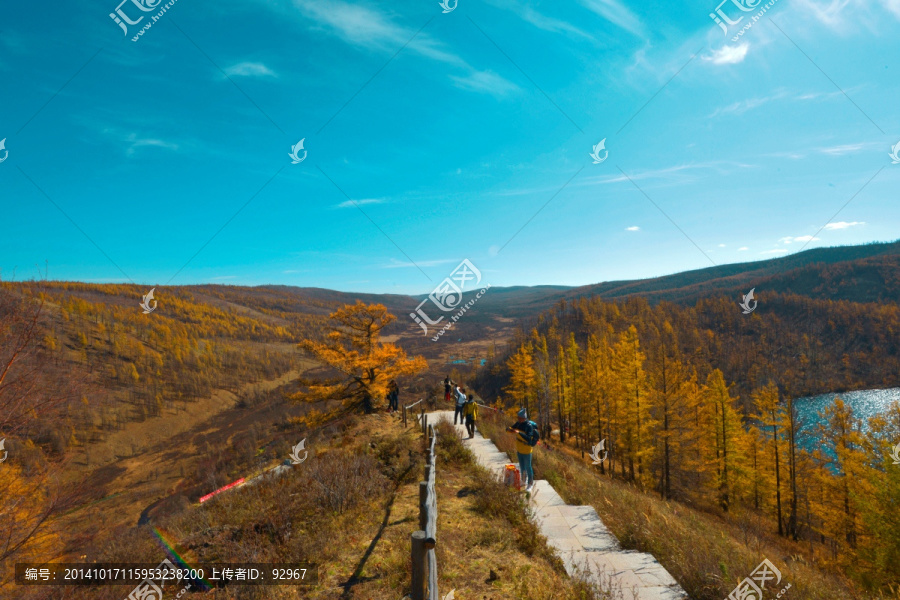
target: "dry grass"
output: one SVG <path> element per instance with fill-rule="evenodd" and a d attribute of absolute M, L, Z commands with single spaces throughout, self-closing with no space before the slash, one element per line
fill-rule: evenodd
<path fill-rule="evenodd" d="M 413 426 L 404 432 L 395 417 L 380 414 L 360 418 L 326 442 L 326 435 L 319 435 L 307 461 L 282 477 L 226 493 L 201 506 L 191 506 L 161 521 L 160 528 L 168 538 L 176 541 L 189 563 L 222 562 L 318 562 L 320 585 L 314 587 L 236 587 L 208 592 L 203 598 L 225 599 L 398 600 L 410 591 L 410 534 L 418 528 L 418 482 L 423 472 L 423 444 L 420 432 Z M 525 513 L 522 497 L 494 481 L 474 461 L 452 429 L 440 428 L 436 486 L 439 502 L 437 556 L 442 596 L 454 589 L 457 600 L 588 600 L 607 598 L 568 578 Z M 147 528 L 121 528 L 87 553 L 86 561 L 125 561 L 158 563 L 165 554 Z M 121 600 L 131 588 L 110 587 L 93 589 L 66 588 L 64 597 L 79 600 Z M 50 590 L 33 588 L 22 599 L 56 598 Z"/>
<path fill-rule="evenodd" d="M 789 597 L 810 600 L 856 599 L 873 598 L 856 589 L 851 582 L 837 575 L 826 565 L 809 564 L 802 559 L 803 547 L 772 534 L 768 523 L 760 523 L 756 516 L 731 514 L 726 517 L 697 510 L 675 502 L 667 502 L 626 483 L 600 476 L 598 471 L 569 448 L 542 446 L 534 453 L 535 478 L 548 480 L 568 504 L 591 504 L 624 548 L 651 553 L 695 600 L 721 600 L 766 557 L 782 571 L 782 585 L 790 583 Z M 479 425 L 484 436 L 490 437 L 501 450 L 515 453 L 511 437 L 503 434 L 504 420 L 488 413 Z"/>

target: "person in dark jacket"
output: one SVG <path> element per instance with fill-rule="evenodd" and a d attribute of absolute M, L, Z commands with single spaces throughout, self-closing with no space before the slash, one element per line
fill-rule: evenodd
<path fill-rule="evenodd" d="M 444 381 L 445 401 L 450 402 L 451 400 L 452 382 L 448 374 Z"/>
<path fill-rule="evenodd" d="M 527 413 L 523 407 L 517 414 L 517 422 L 511 426 L 507 428 L 507 432 L 516 434 L 516 449 L 520 467 L 520 471 L 522 480 L 526 485 L 525 491 L 531 491 L 534 481 L 534 474 L 532 464 L 532 459 L 533 447 L 529 442 L 532 438 L 534 432 L 535 424 L 527 419 Z"/>
<path fill-rule="evenodd" d="M 388 390 L 389 412 L 394 412 L 398 410 L 399 398 L 399 387 L 395 380 L 391 380 L 388 386 Z"/>

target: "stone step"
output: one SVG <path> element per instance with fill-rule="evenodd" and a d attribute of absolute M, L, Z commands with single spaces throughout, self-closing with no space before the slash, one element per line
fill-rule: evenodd
<path fill-rule="evenodd" d="M 580 577 L 596 584 L 603 590 L 610 590 L 623 600 L 687 600 L 687 595 L 667 571 L 650 554 L 621 550 L 617 539 L 608 530 L 592 506 L 568 506 L 547 480 L 536 480 L 528 501 L 535 521 L 548 544 L 561 558 L 568 574 L 573 577 Z M 464 435 L 464 443 L 471 451 L 480 465 L 501 476 L 507 464 L 515 464 L 489 440 L 477 432 L 473 438 Z M 453 414 L 450 410 L 429 414 L 429 419 L 452 421 Z M 456 425 L 458 431 L 465 432 L 464 426 Z"/>
<path fill-rule="evenodd" d="M 634 552 L 609 552 L 575 551 L 560 555 L 570 576 L 582 578 L 595 584 L 604 589 L 610 588 L 627 600 L 687 600 L 687 595 L 660 565 L 659 567 L 666 576 L 660 576 L 656 573 L 651 575 L 640 567 L 647 557 L 654 560 L 652 556 Z M 622 563 L 620 559 L 623 554 L 627 556 L 636 557 L 638 569 L 622 569 Z"/>

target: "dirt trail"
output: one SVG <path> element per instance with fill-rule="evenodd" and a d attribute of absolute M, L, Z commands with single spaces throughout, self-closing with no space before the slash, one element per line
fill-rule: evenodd
<path fill-rule="evenodd" d="M 73 461 L 71 475 L 79 479 L 87 478 L 89 490 L 95 499 L 63 518 L 65 529 L 104 526 L 135 523 L 148 505 L 171 494 L 186 474 L 192 473 L 201 453 L 199 447 L 212 439 L 216 444 L 225 443 L 258 419 L 264 419 L 271 414 L 255 414 L 252 409 L 237 409 L 238 395 L 226 390 L 218 390 L 209 396 L 189 403 L 184 411 L 167 410 L 164 415 L 128 425 L 100 442 L 88 446 L 80 458 Z M 279 378 L 245 384 L 240 391 L 272 390 L 297 378 L 302 371 L 292 370 Z M 300 370 L 314 365 L 301 364 Z"/>
<path fill-rule="evenodd" d="M 117 461 L 127 462 L 140 459 L 146 449 L 155 447 L 166 440 L 188 430 L 196 430 L 197 425 L 223 411 L 235 407 L 239 396 L 227 390 L 216 390 L 210 396 L 189 402 L 184 410 L 167 409 L 162 416 L 149 418 L 142 422 L 130 422 L 122 429 L 107 435 L 103 440 L 87 446 L 83 451 L 89 460 L 82 459 L 74 464 L 88 471 L 92 471 Z M 255 389 L 267 391 L 285 384 L 299 376 L 299 371 L 293 370 L 276 379 L 248 383 L 241 387 L 241 392 L 248 392 Z"/>

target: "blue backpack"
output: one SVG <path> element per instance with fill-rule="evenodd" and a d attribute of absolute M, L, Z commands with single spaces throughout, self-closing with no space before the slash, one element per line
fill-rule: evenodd
<path fill-rule="evenodd" d="M 528 445 L 533 447 L 537 445 L 540 439 L 540 435 L 539 430 L 537 424 L 533 421 L 526 421 L 530 428 L 530 431 L 525 433 L 526 443 L 527 441 Z"/>

